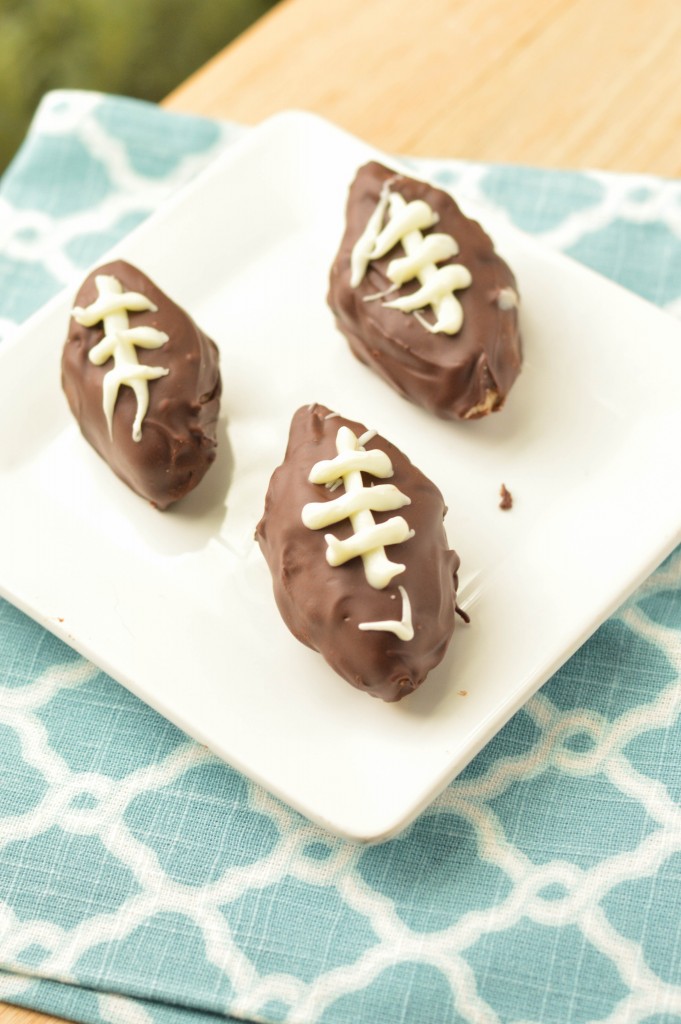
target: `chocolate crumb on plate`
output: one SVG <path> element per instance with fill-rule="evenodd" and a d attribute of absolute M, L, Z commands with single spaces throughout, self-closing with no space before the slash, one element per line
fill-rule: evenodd
<path fill-rule="evenodd" d="M 513 497 L 511 492 L 506 487 L 503 482 L 499 491 L 501 499 L 499 506 L 502 510 L 510 510 L 513 506 Z"/>

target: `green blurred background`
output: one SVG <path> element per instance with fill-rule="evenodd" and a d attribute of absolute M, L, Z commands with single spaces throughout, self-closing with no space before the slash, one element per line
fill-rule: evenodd
<path fill-rule="evenodd" d="M 56 88 L 91 89 L 158 101 L 266 11 L 276 0 L 0 0 L 0 172 L 4 169 L 21 142 L 39 100 L 46 91 Z"/>

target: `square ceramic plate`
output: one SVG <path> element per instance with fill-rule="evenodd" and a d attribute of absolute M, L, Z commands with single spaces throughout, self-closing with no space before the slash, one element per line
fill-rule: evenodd
<path fill-rule="evenodd" d="M 219 459 L 199 489 L 173 509 L 161 514 L 124 487 L 82 439 L 59 388 L 59 361 L 75 286 L 47 305 L 0 354 L 0 437 L 13 439 L 0 449 L 0 587 L 3 594 L 213 751 L 321 825 L 355 841 L 389 838 L 415 817 L 677 543 L 681 518 L 680 430 L 681 325 L 645 302 L 468 206 L 482 220 L 519 277 L 526 364 L 503 413 L 469 424 L 442 423 L 401 399 L 353 358 L 325 303 L 328 270 L 341 235 L 347 188 L 359 164 L 376 155 L 369 147 L 312 116 L 292 113 L 278 116 L 252 132 L 122 243 L 114 252 L 139 266 L 195 317 L 221 348 L 224 387 Z M 460 602 L 473 618 L 470 627 L 458 626 L 448 656 L 417 693 L 396 705 L 382 704 L 351 688 L 289 634 L 275 609 L 268 570 L 253 538 L 271 472 L 283 457 L 291 415 L 298 406 L 317 401 L 377 429 L 403 450 L 445 493 L 448 537 L 462 559 Z M 498 510 L 501 482 L 515 495 L 512 512 Z"/>

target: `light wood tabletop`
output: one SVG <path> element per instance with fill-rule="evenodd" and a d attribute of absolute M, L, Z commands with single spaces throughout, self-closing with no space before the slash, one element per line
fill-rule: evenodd
<path fill-rule="evenodd" d="M 168 110 L 225 118 L 251 126 L 283 109 L 304 109 L 318 113 L 387 152 L 569 168 L 597 168 L 681 176 L 681 3 L 677 0 L 412 0 L 284 0 L 166 99 Z M 53 1018 L 0 1003 L 0 1024 L 50 1024 Z"/>
<path fill-rule="evenodd" d="M 319 113 L 386 152 L 575 168 L 596 167 L 677 177 L 681 172 L 681 4 L 676 0 L 424 0 L 285 0 L 167 99 L 168 109 L 224 117 L 251 125 L 284 108 L 306 109 Z"/>

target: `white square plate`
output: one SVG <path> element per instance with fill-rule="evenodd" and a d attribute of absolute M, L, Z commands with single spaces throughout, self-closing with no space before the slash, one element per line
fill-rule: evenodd
<path fill-rule="evenodd" d="M 521 290 L 526 364 L 503 413 L 467 425 L 442 422 L 405 402 L 353 358 L 326 305 L 327 274 L 342 233 L 346 192 L 358 165 L 376 155 L 368 146 L 308 114 L 280 115 L 253 131 L 117 247 L 113 253 L 139 266 L 188 311 L 221 347 L 224 390 L 219 459 L 197 491 L 167 513 L 158 513 L 126 488 L 83 441 L 59 387 L 59 362 L 75 286 L 49 303 L 0 354 L 0 589 L 3 594 L 217 754 L 326 828 L 357 841 L 385 840 L 412 820 L 680 540 L 681 504 L 678 448 L 681 437 L 681 325 L 644 301 L 494 220 L 489 211 L 474 210 L 516 272 Z M 317 401 L 367 424 L 397 444 L 442 489 L 448 506 L 447 535 L 462 559 L 460 602 L 473 618 L 470 626 L 458 625 L 448 657 L 416 694 L 392 706 L 355 691 L 286 631 L 274 604 L 269 573 L 253 537 L 271 472 L 283 457 L 291 415 L 300 405 Z M 512 511 L 498 510 L 501 482 L 515 495 Z"/>

